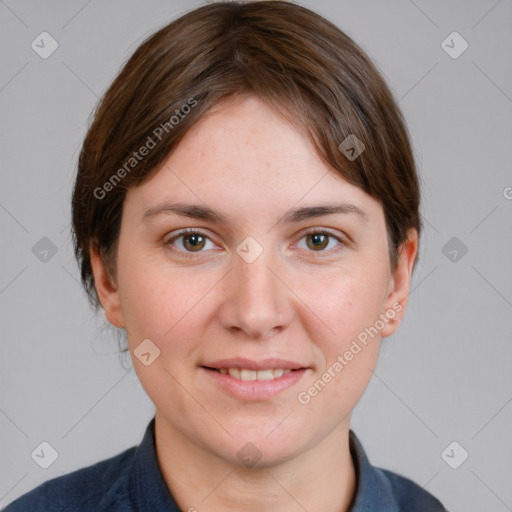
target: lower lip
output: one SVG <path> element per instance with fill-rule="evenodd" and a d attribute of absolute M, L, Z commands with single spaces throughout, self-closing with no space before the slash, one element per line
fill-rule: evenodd
<path fill-rule="evenodd" d="M 201 367 L 214 381 L 218 385 L 230 394 L 239 399 L 249 401 L 265 400 L 277 395 L 285 390 L 290 388 L 297 384 L 307 370 L 306 368 L 292 371 L 277 378 L 265 381 L 256 380 L 250 381 L 245 381 L 234 378 L 227 374 L 222 374 L 216 371 Z"/>

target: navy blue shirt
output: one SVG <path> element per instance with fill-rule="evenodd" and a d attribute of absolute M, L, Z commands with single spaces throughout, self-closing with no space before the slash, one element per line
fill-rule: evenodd
<path fill-rule="evenodd" d="M 154 426 L 154 417 L 147 428 L 141 444 L 137 447 L 133 447 L 111 458 L 45 482 L 8 505 L 4 512 L 95 512 L 110 511 L 129 512 L 133 511 L 146 512 L 182 512 L 175 503 L 166 485 L 158 465 L 156 456 Z M 351 512 L 447 512 L 438 500 L 412 481 L 387 470 L 380 469 L 371 465 L 356 434 L 349 430 L 350 449 L 356 472 L 357 486 Z"/>

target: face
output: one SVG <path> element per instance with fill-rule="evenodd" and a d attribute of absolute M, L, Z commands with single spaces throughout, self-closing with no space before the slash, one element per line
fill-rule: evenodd
<path fill-rule="evenodd" d="M 405 309 L 416 245 L 415 232 L 404 246 L 395 270 L 390 269 L 385 220 L 381 204 L 327 167 L 307 140 L 290 124 L 262 101 L 250 96 L 232 100 L 213 113 L 205 115 L 188 133 L 152 179 L 128 191 L 124 205 L 118 249 L 116 282 L 110 281 L 96 252 L 92 254 L 96 287 L 107 316 L 115 325 L 126 328 L 135 371 L 167 429 L 191 444 L 234 464 L 240 464 L 236 454 L 249 441 L 262 453 L 261 465 L 291 459 L 319 444 L 333 432 L 347 432 L 351 412 L 366 387 L 377 359 L 381 339 L 397 328 Z"/>

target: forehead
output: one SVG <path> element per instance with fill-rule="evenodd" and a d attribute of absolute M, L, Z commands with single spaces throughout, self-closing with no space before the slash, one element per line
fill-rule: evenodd
<path fill-rule="evenodd" d="M 326 165 L 319 158 L 310 142 L 278 111 L 257 97 L 244 95 L 234 97 L 205 115 L 200 120 L 185 136 L 171 156 L 169 163 L 179 168 L 187 167 L 192 168 L 197 162 L 202 167 L 209 165 L 209 169 L 219 176 L 223 171 L 232 177 L 236 174 L 237 179 L 246 179 L 248 184 L 273 179 L 286 178 L 292 175 L 297 179 L 318 179 L 327 172 Z"/>
<path fill-rule="evenodd" d="M 184 201 L 195 204 L 202 203 L 215 211 L 234 212 L 240 217 L 257 215 L 260 219 L 270 212 L 285 211 L 295 206 L 347 203 L 367 212 L 370 216 L 382 214 L 381 205 L 361 189 L 349 183 L 321 159 L 308 139 L 278 112 L 261 100 L 253 96 L 236 98 L 205 115 L 191 128 L 154 176 L 142 186 L 129 190 L 130 200 L 135 196 L 137 204 L 146 211 L 165 201 Z"/>

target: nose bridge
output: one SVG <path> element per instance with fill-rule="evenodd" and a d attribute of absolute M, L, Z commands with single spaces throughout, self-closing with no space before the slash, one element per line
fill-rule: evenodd
<path fill-rule="evenodd" d="M 250 263 L 239 260 L 236 265 L 235 273 L 240 285 L 237 290 L 238 300 L 243 300 L 247 302 L 255 301 L 259 298 L 272 302 L 277 301 L 276 293 L 278 293 L 275 272 L 271 272 L 272 264 L 269 258 L 263 259 L 261 256 L 260 259 Z"/>
<path fill-rule="evenodd" d="M 292 313 L 292 307 L 288 295 L 288 290 L 284 283 L 277 277 L 280 271 L 276 259 L 270 251 L 264 251 L 253 261 L 244 259 L 244 257 L 236 255 L 233 263 L 234 267 L 228 277 L 227 288 L 221 308 L 221 320 L 225 328 L 245 331 L 248 336 L 257 338 L 266 336 L 274 330 L 282 328 L 291 321 Z"/>

